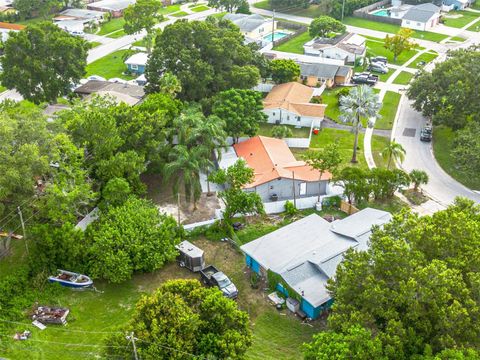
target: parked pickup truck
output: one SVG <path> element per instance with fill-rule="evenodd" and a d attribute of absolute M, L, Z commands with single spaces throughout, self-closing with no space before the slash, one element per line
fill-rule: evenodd
<path fill-rule="evenodd" d="M 224 273 L 219 271 L 215 266 L 211 265 L 206 267 L 202 270 L 200 272 L 203 283 L 208 286 L 216 286 L 222 291 L 223 295 L 229 298 L 234 299 L 238 296 L 238 291 L 236 287 Z"/>
<path fill-rule="evenodd" d="M 376 75 L 371 74 L 367 72 L 362 72 L 364 73 L 355 74 L 352 78 L 352 82 L 355 84 L 363 84 L 372 85 L 372 86 L 376 84 L 378 80 L 378 76 Z"/>

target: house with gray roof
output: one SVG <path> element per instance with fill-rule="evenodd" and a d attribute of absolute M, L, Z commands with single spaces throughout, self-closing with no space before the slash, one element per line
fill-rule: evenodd
<path fill-rule="evenodd" d="M 104 12 L 108 12 L 115 18 L 123 16 L 123 12 L 127 7 L 136 3 L 136 0 L 101 0 L 87 4 L 87 9 L 92 10 Z"/>
<path fill-rule="evenodd" d="M 264 19 L 261 15 L 255 14 L 238 14 L 228 13 L 222 19 L 229 20 L 239 27 L 241 33 L 244 35 L 247 42 L 254 42 L 262 40 L 266 36 L 274 32 L 277 28 L 277 21 L 273 21 L 272 19 Z"/>
<path fill-rule="evenodd" d="M 303 47 L 305 55 L 317 56 L 325 58 L 342 60 L 345 63 L 349 63 L 353 64 L 356 60 L 364 58 L 366 54 L 366 39 L 358 34 L 352 33 L 344 33 L 331 38 L 315 38 L 305 43 Z"/>
<path fill-rule="evenodd" d="M 300 309 L 310 318 L 315 319 L 326 309 L 332 305 L 333 300 L 326 287 L 328 280 L 334 277 L 337 267 L 341 262 L 346 251 L 352 249 L 359 251 L 364 251 L 368 249 L 368 244 L 373 226 L 381 226 L 391 220 L 391 213 L 371 208 L 366 208 L 344 219 L 334 221 L 330 223 L 315 213 L 241 246 L 246 258 L 246 264 L 251 270 L 264 277 L 272 277 L 279 279 L 275 289 L 286 296 L 300 299 Z"/>
<path fill-rule="evenodd" d="M 426 3 L 414 6 L 413 6 L 403 15 L 402 20 L 401 26 L 404 27 L 416 30 L 424 31 L 428 31 L 439 23 L 440 19 L 440 7 L 437 6 L 431 3 Z"/>
<path fill-rule="evenodd" d="M 353 72 L 352 68 L 348 66 L 344 66 L 321 63 L 304 63 L 300 62 L 300 76 L 305 85 L 313 87 L 324 84 L 328 88 L 338 85 L 344 85 L 349 83 Z"/>

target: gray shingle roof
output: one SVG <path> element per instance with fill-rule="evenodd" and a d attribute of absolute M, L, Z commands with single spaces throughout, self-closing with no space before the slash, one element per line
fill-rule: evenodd
<path fill-rule="evenodd" d="M 301 76 L 315 76 L 319 78 L 329 79 L 333 79 L 338 71 L 339 67 L 338 65 L 327 64 L 315 63 L 300 63 Z"/>
<path fill-rule="evenodd" d="M 408 10 L 402 19 L 416 22 L 425 23 L 429 21 L 435 14 L 439 12 L 440 9 L 436 6 L 430 3 L 425 4 L 417 5 Z"/>
<path fill-rule="evenodd" d="M 265 23 L 265 19 L 261 15 L 255 14 L 250 15 L 242 14 L 226 14 L 223 18 L 231 21 L 240 28 L 241 32 L 250 32 L 254 30 L 258 27 Z"/>
<path fill-rule="evenodd" d="M 253 241 L 241 246 L 242 251 L 259 263 L 263 268 L 271 270 L 281 275 L 284 280 L 296 291 L 315 307 L 320 305 L 327 301 L 330 297 L 326 289 L 327 280 L 334 276 L 338 264 L 342 261 L 344 253 L 351 247 L 362 251 L 367 248 L 372 226 L 384 224 L 392 219 L 390 213 L 370 208 L 367 208 L 342 220 L 335 221 L 331 224 L 316 214 L 308 216 Z"/>

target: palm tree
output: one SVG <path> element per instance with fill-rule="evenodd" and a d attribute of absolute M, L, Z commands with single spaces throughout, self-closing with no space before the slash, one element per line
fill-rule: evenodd
<path fill-rule="evenodd" d="M 401 144 L 397 143 L 393 140 L 383 149 L 383 150 L 381 154 L 384 160 L 388 159 L 388 162 L 387 169 L 390 169 L 391 160 L 394 159 L 400 161 L 400 164 L 404 159 L 406 154 L 406 150 L 403 148 Z"/>
<path fill-rule="evenodd" d="M 378 97 L 368 85 L 361 85 L 352 89 L 349 94 L 340 98 L 340 110 L 342 114 L 340 117 L 343 122 L 352 122 L 352 127 L 355 135 L 353 153 L 351 161 L 353 163 L 357 163 L 357 155 L 358 139 L 359 129 L 363 126 L 361 122 L 362 118 L 367 118 L 369 127 L 374 125 L 369 121 L 380 117 L 378 112 L 381 106 Z"/>
<path fill-rule="evenodd" d="M 193 196 L 194 211 L 197 209 L 196 205 L 201 193 L 201 187 L 199 179 L 199 174 L 201 170 L 213 166 L 213 163 L 208 156 L 206 147 L 200 146 L 189 149 L 183 145 L 176 145 L 171 151 L 169 155 L 169 163 L 166 164 L 164 168 L 164 173 L 167 181 L 173 178 L 173 190 L 174 194 L 178 194 L 180 184 L 183 183 L 185 190 L 185 196 L 188 203 Z"/>
<path fill-rule="evenodd" d="M 427 184 L 429 180 L 429 176 L 426 172 L 422 170 L 415 169 L 411 171 L 409 175 L 412 183 L 414 184 L 414 191 L 417 191 L 420 185 L 425 184 Z"/>

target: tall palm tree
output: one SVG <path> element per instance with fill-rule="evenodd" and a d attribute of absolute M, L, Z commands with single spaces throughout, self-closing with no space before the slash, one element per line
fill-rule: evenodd
<path fill-rule="evenodd" d="M 393 140 L 383 149 L 381 154 L 384 160 L 388 159 L 388 162 L 387 169 L 390 169 L 391 161 L 393 159 L 403 162 L 404 159 L 406 154 L 406 150 L 403 148 L 401 144 L 397 143 Z"/>
<path fill-rule="evenodd" d="M 373 92 L 372 88 L 366 85 L 360 85 L 351 90 L 348 95 L 340 97 L 340 110 L 342 115 L 340 117 L 342 121 L 352 123 L 355 136 L 354 142 L 353 153 L 351 161 L 353 163 L 357 163 L 357 156 L 358 138 L 359 130 L 362 125 L 361 119 L 366 117 L 368 126 L 373 126 L 370 120 L 375 119 L 380 117 L 379 112 L 381 105 L 379 101 L 378 95 Z"/>
<path fill-rule="evenodd" d="M 164 171 L 167 180 L 173 179 L 173 188 L 174 194 L 177 194 L 181 183 L 183 183 L 185 191 L 185 196 L 188 203 L 192 197 L 193 199 L 194 210 L 198 209 L 196 205 L 201 193 L 201 187 L 199 179 L 199 172 L 203 169 L 213 166 L 213 163 L 210 159 L 207 153 L 208 149 L 203 146 L 199 146 L 189 149 L 183 145 L 176 145 L 171 151 L 169 155 L 169 163 L 165 164 Z"/>

